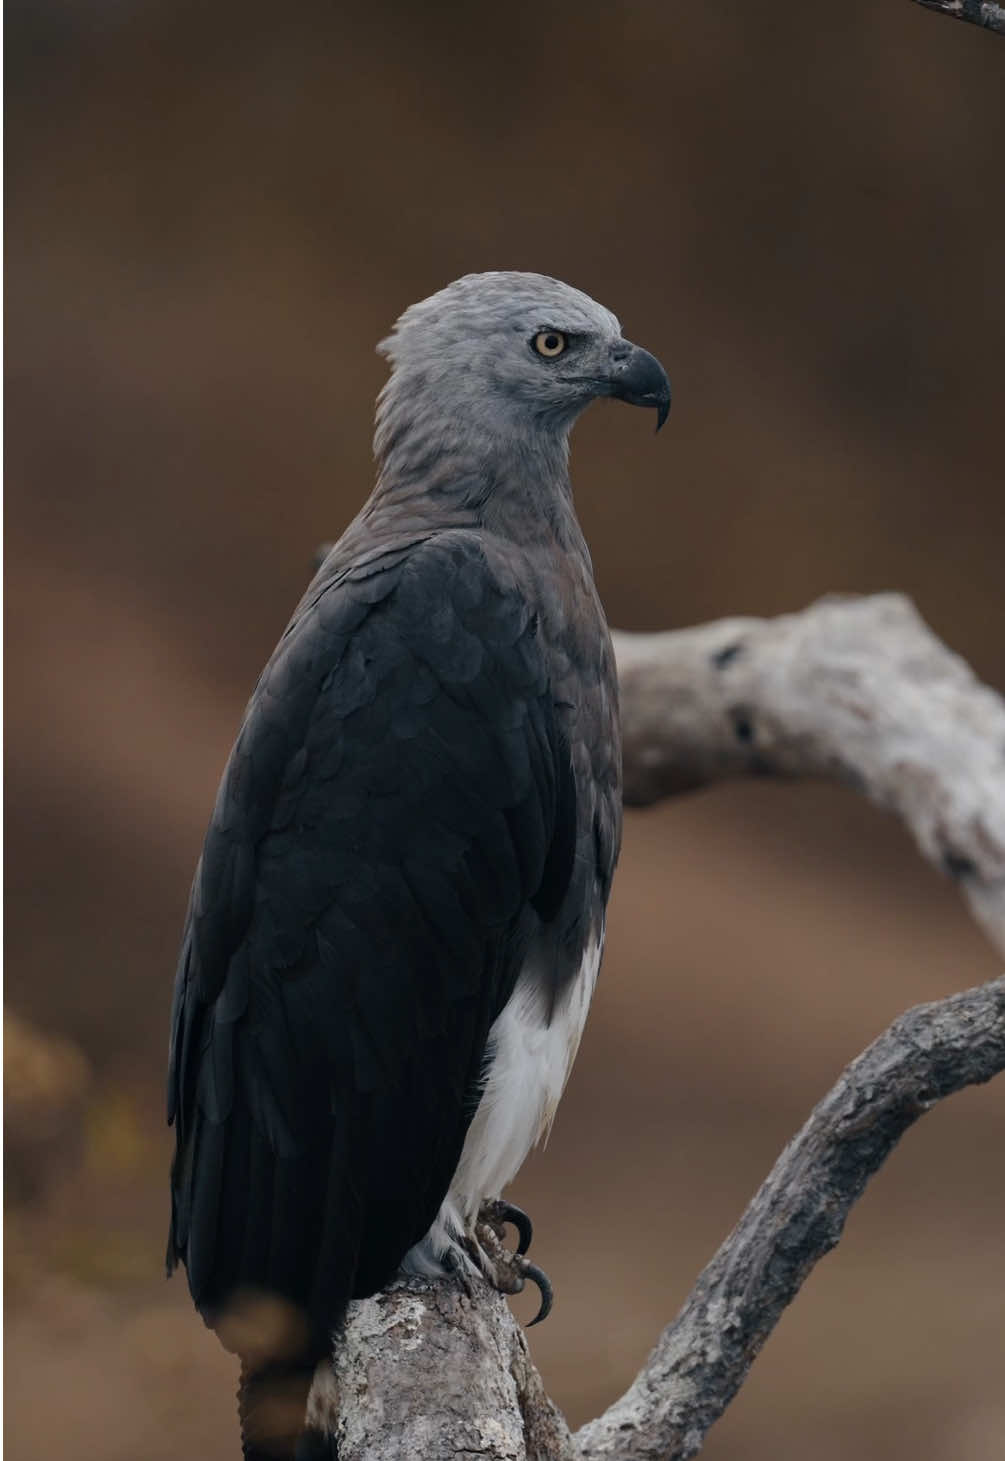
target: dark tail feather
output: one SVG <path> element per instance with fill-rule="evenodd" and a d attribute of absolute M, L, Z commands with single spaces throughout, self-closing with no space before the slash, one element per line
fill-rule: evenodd
<path fill-rule="evenodd" d="M 306 1429 L 301 1437 L 296 1452 L 295 1461 L 338 1461 L 338 1454 L 336 1442 L 334 1437 L 327 1437 L 314 1430 Z"/>
<path fill-rule="evenodd" d="M 238 1399 L 243 1461 L 336 1461 L 335 1442 L 305 1429 L 306 1406 L 315 1366 L 305 1361 L 277 1362 L 255 1370 L 242 1360 Z"/>

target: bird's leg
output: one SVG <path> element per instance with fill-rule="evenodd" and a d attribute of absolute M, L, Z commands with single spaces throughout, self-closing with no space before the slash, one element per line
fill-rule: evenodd
<path fill-rule="evenodd" d="M 539 1288 L 541 1303 L 537 1314 L 527 1328 L 546 1318 L 552 1307 L 553 1291 L 550 1281 L 541 1269 L 527 1259 L 525 1255 L 532 1237 L 532 1224 L 525 1213 L 500 1198 L 482 1203 L 473 1233 L 466 1236 L 466 1246 L 472 1258 L 488 1280 L 500 1293 L 513 1294 L 521 1292 L 528 1278 Z M 503 1241 L 507 1224 L 513 1224 L 519 1235 L 519 1244 L 515 1252 L 507 1248 Z"/>
<path fill-rule="evenodd" d="M 471 1279 L 471 1271 L 467 1260 L 461 1256 L 458 1250 L 451 1248 L 443 1255 L 443 1264 L 445 1271 L 457 1280 L 469 1301 L 474 1299 L 474 1291 Z M 482 1265 L 478 1263 L 478 1271 L 482 1273 Z M 468 1246 L 467 1241 L 463 1240 L 466 1249 Z"/>

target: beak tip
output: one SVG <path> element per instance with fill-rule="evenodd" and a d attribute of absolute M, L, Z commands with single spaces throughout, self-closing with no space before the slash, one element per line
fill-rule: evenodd
<path fill-rule="evenodd" d="M 607 393 L 632 405 L 655 408 L 657 412 L 657 432 L 662 428 L 668 418 L 671 402 L 671 390 L 669 380 L 663 367 L 655 357 L 640 347 L 628 344 L 630 354 L 619 358 L 619 364 L 610 381 Z"/>

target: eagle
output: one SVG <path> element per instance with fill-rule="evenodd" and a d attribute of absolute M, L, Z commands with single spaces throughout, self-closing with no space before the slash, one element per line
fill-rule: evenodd
<path fill-rule="evenodd" d="M 480 1271 L 506 1292 L 534 1277 L 549 1305 L 547 1280 L 526 1258 L 530 1221 L 499 1198 L 553 1118 L 582 1034 L 601 959 L 608 901 L 621 835 L 621 763 L 615 658 L 586 543 L 574 510 L 568 464 L 570 427 L 592 399 L 609 396 L 657 411 L 657 431 L 670 411 L 670 384 L 657 358 L 625 339 L 617 317 L 576 288 L 537 273 L 469 274 L 405 311 L 379 348 L 392 367 L 375 412 L 376 487 L 319 567 L 252 694 L 219 787 L 191 894 L 174 988 L 167 1114 L 176 1134 L 167 1268 L 183 1262 L 196 1308 L 240 1359 L 243 1456 L 316 1455 L 302 1429 L 308 1383 L 353 1299 L 376 1293 L 398 1272 Z M 508 1219 L 520 1230 L 516 1254 L 497 1243 Z"/>

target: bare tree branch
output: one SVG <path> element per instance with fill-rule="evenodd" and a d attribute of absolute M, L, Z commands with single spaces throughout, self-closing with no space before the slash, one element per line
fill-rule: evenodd
<path fill-rule="evenodd" d="M 308 1411 L 310 1423 L 324 1434 L 336 1437 L 339 1461 L 445 1461 L 476 1456 L 492 1461 L 576 1461 L 577 1453 L 562 1415 L 548 1398 L 530 1358 L 526 1339 L 503 1298 L 479 1279 L 469 1288 L 458 1280 L 400 1279 L 382 1293 L 351 1305 L 344 1332 L 335 1345 L 332 1369 L 319 1368 Z"/>
<path fill-rule="evenodd" d="M 850 1065 L 785 1150 L 740 1221 L 702 1274 L 679 1316 L 668 1326 L 630 1390 L 602 1416 L 582 1429 L 576 1437 L 584 1461 L 682 1461 L 697 1454 L 706 1433 L 740 1387 L 758 1351 L 817 1261 L 836 1245 L 851 1207 L 904 1132 L 938 1101 L 968 1085 L 986 1082 L 1005 1068 L 1005 976 L 989 984 L 906 1012 Z"/>
<path fill-rule="evenodd" d="M 922 5 L 945 15 L 972 23 L 999 33 L 1005 33 L 1005 7 L 992 0 L 916 0 Z"/>
<path fill-rule="evenodd" d="M 480 1283 L 469 1294 L 455 1281 L 409 1279 L 351 1307 L 345 1331 L 336 1347 L 333 1372 L 319 1372 L 312 1395 L 312 1423 L 337 1440 L 339 1461 L 453 1461 L 476 1455 L 496 1461 L 684 1461 L 698 1453 L 706 1433 L 737 1392 L 762 1345 L 818 1260 L 836 1245 L 851 1207 L 904 1132 L 939 1100 L 967 1086 L 982 1083 L 1005 1070 L 1005 983 L 1002 979 L 915 1009 L 902 1016 L 850 1065 L 783 1152 L 739 1223 L 717 1252 L 624 1397 L 570 1438 L 563 1419 L 546 1395 L 528 1354 L 526 1340 L 502 1299 Z"/>
<path fill-rule="evenodd" d="M 850 1208 L 904 1131 L 934 1102 L 1005 1069 L 1005 978 L 907 1013 L 852 1063 L 787 1149 L 623 1398 L 573 1437 L 542 1387 L 523 1335 L 502 1299 L 482 1284 L 406 1279 L 351 1307 L 330 1368 L 320 1370 L 310 1399 L 313 1423 L 337 1442 L 340 1461 L 449 1461 L 473 1455 L 506 1461 L 671 1461 L 696 1455 L 708 1430 L 737 1391 L 764 1341 L 818 1259 L 837 1243 Z M 861 599 L 829 599 L 777 620 L 736 619 L 665 634 L 615 636 L 622 690 L 626 802 L 640 805 L 729 776 L 756 774 L 837 779 L 901 815 L 925 856 L 960 882 L 978 919 L 1005 949 L 1005 703 L 929 632 L 909 601 L 893 594 Z"/>
<path fill-rule="evenodd" d="M 902 818 L 924 856 L 959 882 L 974 915 L 997 946 L 1005 952 L 1005 699 L 978 681 L 967 664 L 933 635 L 908 599 L 895 593 L 859 598 L 827 597 L 799 613 L 768 620 L 737 618 L 667 633 L 615 635 L 621 686 L 626 804 L 637 806 L 726 777 L 748 775 L 825 778 L 847 784 Z"/>

